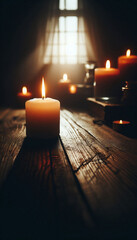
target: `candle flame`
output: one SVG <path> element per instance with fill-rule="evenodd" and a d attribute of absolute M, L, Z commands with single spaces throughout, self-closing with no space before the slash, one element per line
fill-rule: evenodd
<path fill-rule="evenodd" d="M 118 122 L 121 124 L 124 122 L 121 120 Z"/>
<path fill-rule="evenodd" d="M 110 67 L 110 60 L 107 60 L 106 63 L 106 68 L 109 69 Z"/>
<path fill-rule="evenodd" d="M 77 87 L 75 85 L 71 85 L 69 89 L 69 91 L 71 94 L 75 94 L 77 91 Z"/>
<path fill-rule="evenodd" d="M 63 80 L 66 81 L 67 81 L 67 77 L 68 78 L 66 73 L 64 74 L 63 75 Z"/>
<path fill-rule="evenodd" d="M 45 88 L 44 77 L 42 77 L 42 99 L 46 98 L 45 97 Z"/>
<path fill-rule="evenodd" d="M 26 95 L 27 93 L 27 88 L 28 87 L 24 86 L 23 85 L 22 90 L 23 95 Z"/>
<path fill-rule="evenodd" d="M 129 57 L 131 54 L 131 50 L 129 48 L 126 52 L 126 56 Z"/>

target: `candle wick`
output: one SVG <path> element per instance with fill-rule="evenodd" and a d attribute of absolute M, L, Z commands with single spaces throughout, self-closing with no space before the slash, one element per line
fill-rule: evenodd
<path fill-rule="evenodd" d="M 43 95 L 42 100 L 44 100 L 44 96 Z"/>

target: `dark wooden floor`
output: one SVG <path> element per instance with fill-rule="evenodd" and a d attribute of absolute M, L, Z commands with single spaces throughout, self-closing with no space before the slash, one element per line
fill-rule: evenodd
<path fill-rule="evenodd" d="M 92 117 L 86 113 L 82 112 L 63 109 L 61 111 L 60 136 L 58 140 L 54 141 L 35 141 L 26 138 L 25 121 L 25 110 L 1 109 L 0 112 L 0 184 L 1 188 L 0 195 L 0 240 L 12 239 L 16 240 L 47 239 L 77 240 L 82 239 L 100 239 L 104 240 L 127 239 L 137 239 L 137 139 L 132 139 L 115 132 L 107 126 L 94 124 Z"/>

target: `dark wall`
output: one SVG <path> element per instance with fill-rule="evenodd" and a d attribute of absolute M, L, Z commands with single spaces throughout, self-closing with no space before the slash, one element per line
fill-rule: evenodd
<path fill-rule="evenodd" d="M 103 65 L 106 59 L 111 59 L 114 66 L 118 65 L 117 64 L 117 57 L 124 54 L 129 47 L 133 54 L 137 54 L 137 0 L 102 0 L 88 0 L 88 13 L 90 17 L 90 21 L 92 26 L 92 19 L 95 29 L 95 37 L 98 44 L 98 55 L 99 65 Z"/>
<path fill-rule="evenodd" d="M 49 2 L 44 0 L 4 0 L 0 2 L 0 36 L 1 34 L 0 43 L 1 65 L 0 71 L 1 73 L 0 82 L 1 86 L 0 91 L 0 100 L 1 104 L 6 103 L 8 104 L 15 101 L 15 97 L 21 86 L 25 84 L 31 83 L 43 66 L 43 62 L 42 62 L 45 31 L 45 24 L 48 13 Z"/>

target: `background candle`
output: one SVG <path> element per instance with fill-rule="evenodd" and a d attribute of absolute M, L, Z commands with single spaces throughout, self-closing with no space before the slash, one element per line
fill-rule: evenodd
<path fill-rule="evenodd" d="M 131 128 L 131 123 L 129 121 L 121 120 L 116 120 L 114 121 L 113 122 L 113 129 L 116 131 L 126 135 L 127 134 L 130 132 Z"/>
<path fill-rule="evenodd" d="M 135 55 L 131 55 L 130 52 L 131 52 L 130 49 L 128 49 L 125 56 L 120 56 L 118 59 L 118 67 L 120 71 L 120 76 L 123 82 L 128 81 L 128 82 L 131 81 L 137 81 L 137 56 Z"/>
<path fill-rule="evenodd" d="M 106 62 L 106 68 L 96 68 L 95 71 L 95 80 L 94 84 L 95 90 L 95 97 L 98 98 L 107 98 L 105 97 L 109 98 L 120 97 L 121 95 L 122 88 L 121 83 L 119 77 L 119 70 L 115 68 L 110 68 L 110 62 L 108 59 Z"/>
<path fill-rule="evenodd" d="M 77 90 L 77 89 L 76 85 L 70 85 L 69 90 L 70 94 L 76 94 Z"/>
<path fill-rule="evenodd" d="M 58 136 L 59 135 L 60 127 L 60 102 L 57 100 L 50 98 L 45 98 L 43 94 L 42 97 L 43 98 L 38 98 L 32 99 L 26 102 L 25 107 L 26 105 L 26 133 L 28 137 L 41 138 L 54 138 Z"/>
<path fill-rule="evenodd" d="M 29 92 L 28 91 L 26 86 L 23 86 L 22 88 L 22 92 L 18 93 L 18 96 L 21 98 L 25 98 L 23 99 L 27 98 L 26 99 L 31 97 L 33 95 Z"/>
<path fill-rule="evenodd" d="M 32 95 L 30 91 L 29 93 L 26 86 L 23 86 L 22 88 L 22 92 L 18 93 L 17 95 L 18 101 L 17 99 L 18 107 L 20 107 L 24 108 L 25 106 L 25 102 L 30 99 Z"/>

